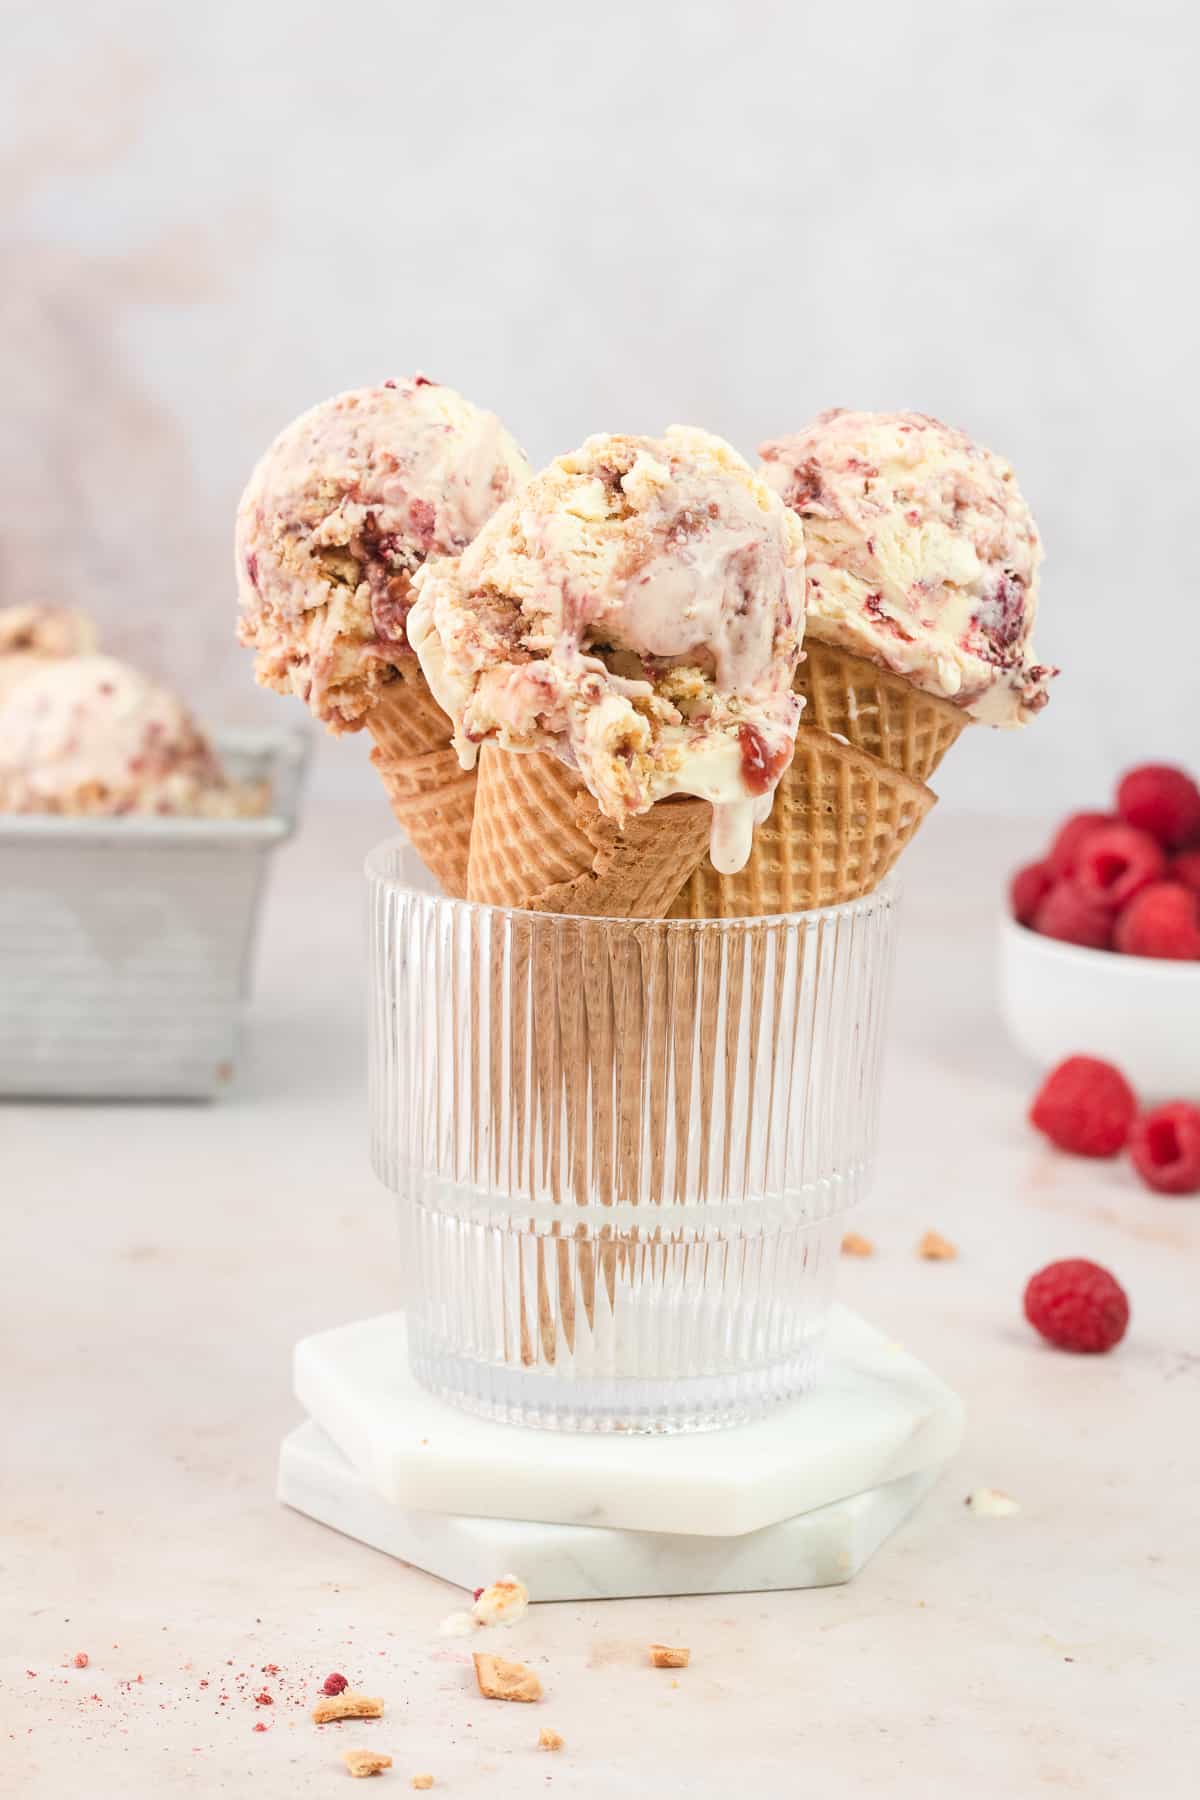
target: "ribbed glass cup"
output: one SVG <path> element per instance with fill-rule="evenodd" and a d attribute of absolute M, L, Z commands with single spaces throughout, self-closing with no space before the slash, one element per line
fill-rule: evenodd
<path fill-rule="evenodd" d="M 400 1199 L 410 1357 L 418 1380 L 450 1401 L 500 1420 L 568 1430 L 686 1430 L 738 1423 L 807 1387 L 818 1364 L 845 1212 L 864 1193 L 875 1146 L 881 1041 L 890 972 L 895 896 L 890 882 L 866 898 L 816 912 L 750 920 L 639 921 L 569 918 L 468 904 L 442 897 L 405 843 L 391 840 L 371 853 L 371 1110 L 374 1169 Z"/>

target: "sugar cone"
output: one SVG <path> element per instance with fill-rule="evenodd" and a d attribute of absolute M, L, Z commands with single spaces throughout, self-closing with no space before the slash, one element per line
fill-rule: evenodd
<path fill-rule="evenodd" d="M 631 919 L 661 917 L 704 856 L 711 829 L 711 806 L 706 802 L 678 796 L 659 802 L 645 814 L 629 819 L 623 830 L 604 816 L 578 776 L 549 754 L 512 752 L 487 743 L 481 753 L 470 853 L 468 895 L 473 901 L 537 911 Z"/>
<path fill-rule="evenodd" d="M 968 721 L 968 714 L 948 700 L 924 693 L 906 679 L 870 661 L 834 645 L 818 642 L 810 635 L 804 640 L 804 657 L 795 677 L 794 688 L 805 697 L 803 724 L 844 740 L 919 783 L 927 782 Z"/>
<path fill-rule="evenodd" d="M 465 898 L 476 779 L 474 771 L 463 771 L 451 745 L 452 723 L 435 701 L 414 657 L 387 686 L 365 719 L 375 745 L 370 757 L 384 784 L 393 813 L 424 862 L 451 897 Z"/>
<path fill-rule="evenodd" d="M 769 818 L 757 827 L 749 861 L 736 875 L 719 876 L 706 857 L 673 902 L 670 918 L 745 917 L 805 910 L 843 902 L 871 892 L 888 872 L 937 798 L 926 786 L 871 756 L 811 727 L 801 727 L 792 763 L 782 776 Z"/>

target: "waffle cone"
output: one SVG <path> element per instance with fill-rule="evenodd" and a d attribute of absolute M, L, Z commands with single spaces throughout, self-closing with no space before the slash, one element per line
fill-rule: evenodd
<path fill-rule="evenodd" d="M 413 655 L 404 660 L 366 715 L 364 721 L 377 749 L 372 760 L 391 762 L 445 748 L 451 743 L 453 724 L 435 700 L 416 659 Z"/>
<path fill-rule="evenodd" d="M 927 787 L 874 757 L 812 727 L 799 731 L 794 759 L 780 781 L 770 816 L 756 828 L 750 857 L 742 870 L 731 876 L 718 875 L 706 857 L 677 896 L 668 916 L 686 918 L 759 916 L 822 907 L 857 898 L 873 890 L 889 871 L 937 798 Z"/>
<path fill-rule="evenodd" d="M 621 828 L 605 817 L 577 775 L 548 753 L 508 751 L 487 743 L 481 753 L 470 852 L 468 897 L 474 901 L 535 911 L 629 919 L 662 917 L 705 853 L 711 829 L 711 808 L 707 802 L 685 798 L 665 799 Z"/>
<path fill-rule="evenodd" d="M 922 692 L 908 680 L 868 660 L 834 645 L 818 642 L 809 635 L 804 642 L 804 654 L 793 685 L 805 699 L 803 724 L 840 739 L 920 783 L 927 782 L 968 721 L 968 715 L 950 701 Z"/>
<path fill-rule="evenodd" d="M 465 898 L 467 890 L 467 868 L 476 782 L 474 771 L 463 771 L 451 743 L 452 723 L 435 701 L 414 658 L 388 684 L 365 719 L 375 745 L 370 757 L 385 787 L 393 814 L 424 862 L 451 897 Z"/>

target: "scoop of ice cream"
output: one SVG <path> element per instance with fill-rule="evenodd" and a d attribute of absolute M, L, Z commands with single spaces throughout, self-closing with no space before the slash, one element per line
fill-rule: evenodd
<path fill-rule="evenodd" d="M 284 429 L 259 462 L 240 502 L 236 536 L 240 642 L 256 651 L 255 674 L 260 684 L 281 693 L 296 693 L 334 732 L 356 729 L 402 658 L 410 654 L 406 631 L 413 574 L 430 554 L 456 554 L 468 545 L 494 510 L 523 484 L 531 471 L 522 453 L 495 416 L 472 405 L 455 392 L 419 376 L 342 394 L 313 408 Z"/>
<path fill-rule="evenodd" d="M 697 795 L 714 803 L 713 862 L 730 873 L 745 863 L 755 825 L 769 812 L 775 786 L 793 751 L 801 704 L 791 690 L 804 624 L 804 552 L 802 528 L 769 488 L 726 443 L 699 430 L 673 427 L 661 439 L 599 435 L 554 463 L 500 510 L 461 557 L 430 562 L 420 573 L 408 632 L 434 696 L 453 719 L 461 761 L 471 767 L 480 741 L 492 737 L 511 751 L 550 750 L 576 770 L 607 816 L 619 822 L 673 793 Z"/>
<path fill-rule="evenodd" d="M 803 519 L 807 557 L 808 630 L 813 637 L 872 659 L 993 725 L 1024 723 L 1046 703 L 1052 669 L 1037 662 L 1031 639 L 1035 619 L 1041 546 L 1034 522 L 1007 463 L 942 423 L 918 413 L 874 413 L 834 410 L 822 413 L 803 432 L 762 445 L 763 477 Z"/>
<path fill-rule="evenodd" d="M 108 814 L 145 813 L 232 817 L 262 810 L 264 796 L 227 780 L 215 755 L 177 698 L 110 656 L 90 655 L 45 662 L 0 703 L 0 811 L 25 813 Z"/>

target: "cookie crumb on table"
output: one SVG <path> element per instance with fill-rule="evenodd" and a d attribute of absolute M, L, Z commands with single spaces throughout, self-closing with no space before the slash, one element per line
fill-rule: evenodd
<path fill-rule="evenodd" d="M 926 1232 L 917 1246 L 917 1253 L 923 1260 L 955 1260 L 958 1255 L 957 1247 L 936 1231 L 931 1230 Z"/>
<path fill-rule="evenodd" d="M 841 1242 L 841 1251 L 843 1255 L 864 1258 L 873 1255 L 875 1251 L 875 1246 L 873 1241 L 861 1234 L 852 1231 L 845 1234 Z"/>
<path fill-rule="evenodd" d="M 412 1777 L 411 1783 L 412 1789 L 423 1790 L 431 1789 L 434 1784 L 434 1777 L 428 1773 L 420 1773 Z"/>
<path fill-rule="evenodd" d="M 654 1643 L 649 1646 L 649 1655 L 652 1666 L 659 1668 L 683 1668 L 688 1666 L 690 1661 L 690 1649 L 685 1647 L 674 1647 L 659 1643 Z"/>
<path fill-rule="evenodd" d="M 384 1708 L 383 1700 L 347 1689 L 336 1695 L 322 1698 L 312 1710 L 311 1716 L 316 1723 L 321 1724 L 346 1719 L 376 1718 L 382 1716 Z"/>
<path fill-rule="evenodd" d="M 557 1751 L 563 1748 L 565 1740 L 557 1731 L 549 1727 L 544 1727 L 539 1731 L 538 1747 L 548 1751 Z"/>
<path fill-rule="evenodd" d="M 525 1665 L 488 1654 L 474 1653 L 473 1659 L 478 1687 L 483 1696 L 492 1699 L 530 1703 L 542 1698 L 541 1683 L 536 1674 Z"/>
<path fill-rule="evenodd" d="M 392 1766 L 392 1756 L 370 1750 L 349 1750 L 342 1753 L 343 1759 L 351 1776 L 357 1778 L 363 1778 L 373 1776 Z"/>
<path fill-rule="evenodd" d="M 965 1504 L 972 1513 L 985 1517 L 1003 1517 L 1012 1516 L 1020 1512 L 1020 1504 L 1004 1491 L 991 1488 L 984 1487 L 974 1490 L 965 1497 Z"/>

